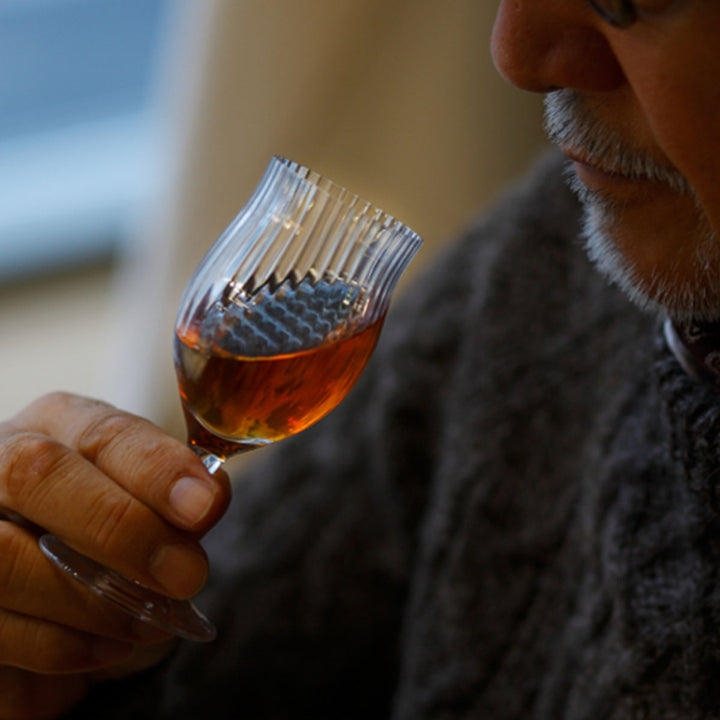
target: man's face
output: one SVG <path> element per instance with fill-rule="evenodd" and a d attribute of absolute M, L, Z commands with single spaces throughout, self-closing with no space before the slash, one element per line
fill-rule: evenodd
<path fill-rule="evenodd" d="M 673 316 L 720 319 L 720 57 L 720 4 L 714 0 L 639 0 L 638 7 L 647 9 L 636 24 L 626 29 L 613 28 L 596 15 L 583 0 L 501 0 L 493 36 L 493 55 L 498 69 L 510 81 L 525 89 L 546 93 L 547 123 L 552 138 L 572 161 L 573 180 L 586 208 L 586 233 L 591 254 L 607 273 L 643 305 L 661 306 Z"/>

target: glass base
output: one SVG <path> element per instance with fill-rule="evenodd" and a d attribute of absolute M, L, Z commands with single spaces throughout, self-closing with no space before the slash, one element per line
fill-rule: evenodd
<path fill-rule="evenodd" d="M 58 567 L 74 579 L 99 596 L 112 602 L 121 609 L 134 617 L 170 634 L 194 641 L 207 642 L 214 640 L 217 633 L 213 624 L 189 601 L 180 601 L 169 598 L 128 579 L 73 550 L 52 534 L 44 534 L 39 541 L 40 547 L 46 556 Z"/>

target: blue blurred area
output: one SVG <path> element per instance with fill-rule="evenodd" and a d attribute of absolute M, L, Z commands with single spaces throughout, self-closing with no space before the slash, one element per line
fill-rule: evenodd
<path fill-rule="evenodd" d="M 128 230 L 128 221 L 154 190 L 152 95 L 157 62 L 172 0 L 0 0 L 0 281 L 107 256 L 114 251 Z"/>
<path fill-rule="evenodd" d="M 165 0 L 0 0 L 0 138 L 46 130 L 55 127 L 135 111 L 146 103 L 166 5 Z"/>

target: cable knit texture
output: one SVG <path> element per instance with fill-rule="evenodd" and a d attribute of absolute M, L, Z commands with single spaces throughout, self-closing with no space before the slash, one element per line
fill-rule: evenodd
<path fill-rule="evenodd" d="M 718 444 L 720 415 L 717 391 L 685 375 L 663 342 L 659 321 L 638 311 L 590 267 L 579 239 L 579 207 L 562 182 L 560 160 L 551 155 L 527 184 L 515 190 L 440 259 L 395 307 L 370 367 L 345 403 L 320 425 L 270 451 L 249 477 L 238 480 L 231 510 L 209 539 L 213 578 L 199 603 L 219 625 L 219 640 L 208 646 L 185 644 L 161 667 L 127 681 L 103 684 L 69 717 L 325 719 L 490 720 L 694 720 L 720 718 L 720 648 Z"/>

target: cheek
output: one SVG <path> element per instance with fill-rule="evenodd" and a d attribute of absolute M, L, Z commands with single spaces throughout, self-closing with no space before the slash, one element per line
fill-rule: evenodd
<path fill-rule="evenodd" d="M 670 74 L 656 73 L 652 77 L 638 78 L 636 85 L 636 96 L 642 108 L 654 141 L 669 160 L 685 177 L 695 192 L 703 212 L 716 234 L 720 237 L 720 143 L 717 138 L 720 125 L 720 62 L 713 57 L 714 65 L 709 68 L 700 61 L 682 65 L 687 69 L 685 73 Z M 690 72 L 691 67 L 705 68 L 701 73 Z M 666 61 L 664 66 L 674 68 L 677 64 Z M 663 67 L 657 61 L 647 67 Z M 712 78 L 718 78 L 718 82 L 712 82 Z"/>
<path fill-rule="evenodd" d="M 720 147 L 717 130 L 720 125 L 720 114 L 716 111 L 720 106 L 720 98 L 715 99 L 714 104 L 706 103 L 690 104 L 696 97 L 689 97 L 679 113 L 675 108 L 669 108 L 667 112 L 668 117 L 666 137 L 667 154 L 685 177 L 694 191 L 701 208 L 716 235 L 720 238 L 720 185 L 719 181 L 720 159 Z M 707 112 L 707 108 L 712 108 L 714 113 Z"/>

